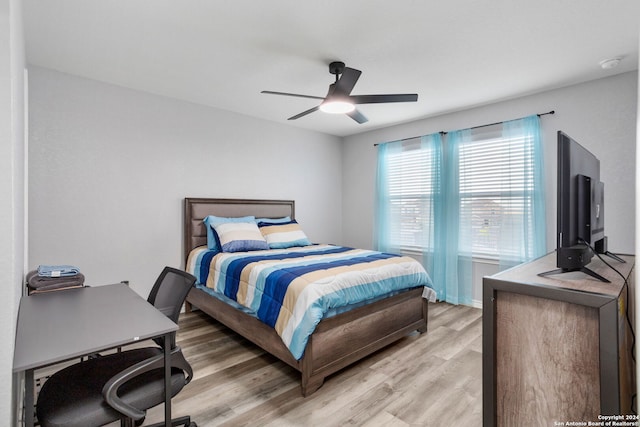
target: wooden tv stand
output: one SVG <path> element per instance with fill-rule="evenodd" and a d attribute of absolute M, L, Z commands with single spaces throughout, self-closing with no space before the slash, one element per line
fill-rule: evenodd
<path fill-rule="evenodd" d="M 629 320 L 634 324 L 633 304 L 635 256 L 622 256 L 626 264 L 604 256 L 605 260 L 627 279 L 628 286 L 622 278 L 595 256 L 588 267 L 612 282 L 604 283 L 579 272 L 575 272 L 543 277 L 537 275 L 556 268 L 556 252 L 543 257 L 483 279 L 483 426 L 548 425 L 562 425 L 566 422 L 597 422 L 603 420 L 598 416 L 631 414 L 632 397 L 635 392 L 635 367 L 632 358 L 632 336 L 626 316 L 627 304 L 632 304 L 629 308 Z"/>

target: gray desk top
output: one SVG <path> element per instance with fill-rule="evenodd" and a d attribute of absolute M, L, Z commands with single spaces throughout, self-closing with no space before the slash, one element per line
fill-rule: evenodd
<path fill-rule="evenodd" d="M 127 286 L 123 284 L 100 286 L 66 290 L 21 297 L 19 308 L 14 355 L 13 373 L 45 366 L 99 351 L 159 336 L 177 330 L 178 326 Z"/>

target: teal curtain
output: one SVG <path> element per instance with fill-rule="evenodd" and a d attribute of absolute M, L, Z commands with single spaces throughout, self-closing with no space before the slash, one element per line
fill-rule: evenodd
<path fill-rule="evenodd" d="M 429 257 L 425 257 L 425 264 L 430 272 L 439 299 L 455 304 L 472 304 L 472 258 L 470 242 L 471 238 L 470 221 L 460 209 L 460 147 L 470 136 L 470 130 L 448 132 L 446 147 L 443 154 L 443 163 L 440 192 L 434 212 L 435 235 L 433 265 L 428 264 Z"/>
<path fill-rule="evenodd" d="M 437 249 L 443 238 L 441 228 L 436 225 L 446 217 L 443 198 L 447 193 L 443 190 L 442 167 L 444 159 L 442 134 L 434 133 L 420 138 L 420 150 L 429 150 L 428 164 L 424 165 L 429 172 L 424 178 L 429 184 L 422 197 L 422 215 L 421 220 L 424 225 L 422 232 L 420 245 L 423 249 L 422 254 L 422 263 L 429 274 L 432 280 L 441 273 L 442 257 Z M 438 295 L 438 299 L 442 299 L 444 289 L 434 283 L 434 288 Z"/>
<path fill-rule="evenodd" d="M 412 242 L 419 246 L 423 255 L 423 264 L 431 277 L 439 300 L 450 302 L 456 304 L 472 304 L 471 253 L 469 243 L 470 233 L 467 226 L 468 221 L 460 221 L 460 207 L 458 167 L 458 136 L 468 135 L 468 131 L 461 131 L 449 136 L 449 143 L 445 147 L 441 133 L 422 136 L 416 146 L 416 141 L 396 141 L 378 145 L 378 166 L 376 180 L 376 199 L 374 244 L 376 249 L 385 252 L 397 253 L 401 252 L 399 232 L 402 221 L 415 220 L 421 224 L 419 230 L 414 230 Z M 410 189 L 397 190 L 398 171 L 391 172 L 390 165 L 404 152 L 418 150 L 427 152 L 425 163 L 418 166 L 424 169 L 426 173 L 414 174 L 410 169 L 416 165 L 407 165 L 404 173 L 413 177 Z M 410 210 L 418 205 L 420 213 L 414 218 Z M 448 167 L 442 167 L 446 163 Z"/>
<path fill-rule="evenodd" d="M 510 200 L 513 206 L 506 207 L 505 212 L 515 211 L 521 212 L 521 216 L 509 215 L 509 226 L 502 229 L 510 231 L 499 236 L 499 243 L 500 269 L 506 269 L 546 254 L 545 196 L 543 168 L 544 162 L 540 123 L 540 119 L 536 114 L 520 119 L 504 122 L 502 128 L 502 138 L 517 140 L 523 149 L 515 149 L 510 162 L 515 164 L 522 163 L 523 169 L 510 168 L 508 174 L 501 182 L 503 195 L 502 200 L 506 205 Z M 521 198 L 507 197 L 521 193 Z"/>
<path fill-rule="evenodd" d="M 378 251 L 392 253 L 398 253 L 401 248 L 393 246 L 392 230 L 396 223 L 400 220 L 392 214 L 391 190 L 390 168 L 390 164 L 389 159 L 396 155 L 402 151 L 402 141 L 396 141 L 378 145 L 378 155 L 376 181 L 376 192 L 374 216 L 374 246 Z"/>
<path fill-rule="evenodd" d="M 444 258 L 437 249 L 442 243 L 444 237 L 438 224 L 446 218 L 446 211 L 444 203 L 444 197 L 446 193 L 443 187 L 443 165 L 444 159 L 442 134 L 438 133 L 421 137 L 421 149 L 431 150 L 431 160 L 428 165 L 430 172 L 429 180 L 430 186 L 429 190 L 424 196 L 424 202 L 423 206 L 427 208 L 423 220 L 427 226 L 425 232 L 422 245 L 423 249 L 423 264 L 425 268 L 434 282 L 434 288 L 438 294 L 438 299 L 442 299 L 443 291 L 443 287 L 436 284 L 434 278 L 437 278 L 441 284 L 442 280 L 440 276 L 443 272 L 444 268 L 439 268 L 443 263 Z"/>

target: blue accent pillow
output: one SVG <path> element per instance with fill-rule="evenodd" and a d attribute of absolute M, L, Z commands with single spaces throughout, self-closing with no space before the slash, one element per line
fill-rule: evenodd
<path fill-rule="evenodd" d="M 257 218 L 256 217 L 255 222 L 259 224 L 260 222 L 279 223 L 287 223 L 291 221 L 291 218 L 288 216 L 285 217 L 279 218 Z"/>
<path fill-rule="evenodd" d="M 255 222 L 255 216 L 237 217 L 221 217 L 210 215 L 203 219 L 203 223 L 205 224 L 207 232 L 207 247 L 211 250 L 217 251 L 221 251 L 221 246 L 217 235 L 214 229 L 215 224 L 235 222 Z"/>

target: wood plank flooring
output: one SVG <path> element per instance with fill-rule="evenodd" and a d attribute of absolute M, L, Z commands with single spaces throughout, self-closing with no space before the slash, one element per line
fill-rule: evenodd
<path fill-rule="evenodd" d="M 228 426 L 446 426 L 454 425 L 477 426 L 482 425 L 482 368 L 481 309 L 437 303 L 429 306 L 429 331 L 424 334 L 414 333 L 329 377 L 317 392 L 306 398 L 300 394 L 300 374 L 202 313 L 196 312 L 181 315 L 178 342 L 194 370 L 194 379 L 173 401 L 173 416 L 190 414 L 199 427 Z M 162 406 L 149 410 L 145 425 L 162 420 L 163 410 Z"/>

